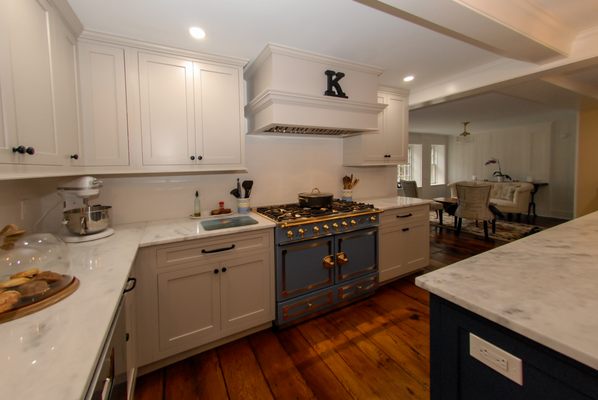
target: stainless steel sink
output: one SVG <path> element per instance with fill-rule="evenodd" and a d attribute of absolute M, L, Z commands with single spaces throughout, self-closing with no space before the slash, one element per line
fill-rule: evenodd
<path fill-rule="evenodd" d="M 233 227 L 237 227 L 249 225 L 258 224 L 258 222 L 254 219 L 249 216 L 234 216 L 236 217 L 220 218 L 211 220 L 207 220 L 201 221 L 202 227 L 207 231 L 229 228 Z"/>

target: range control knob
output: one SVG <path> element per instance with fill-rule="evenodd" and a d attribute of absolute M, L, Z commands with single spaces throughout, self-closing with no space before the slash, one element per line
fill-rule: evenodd
<path fill-rule="evenodd" d="M 326 231 L 329 231 L 330 228 L 329 227 L 327 224 L 325 224 L 321 227 Z"/>
<path fill-rule="evenodd" d="M 288 238 L 290 239 L 291 238 L 295 235 L 294 234 L 292 230 L 288 230 L 290 231 L 286 231 L 288 232 L 286 233 Z"/>
<path fill-rule="evenodd" d="M 303 238 L 305 233 L 306 233 L 306 230 L 302 228 L 299 228 L 298 231 L 299 235 L 300 233 L 301 238 Z"/>
<path fill-rule="evenodd" d="M 342 221 L 341 225 L 345 228 L 349 227 L 348 226 L 348 223 L 346 221 Z"/>
<path fill-rule="evenodd" d="M 318 226 L 314 226 L 313 229 L 314 234 L 317 234 L 315 235 L 319 234 L 320 228 Z"/>
<path fill-rule="evenodd" d="M 371 222 L 375 222 L 377 218 L 375 217 L 377 216 L 371 216 L 370 219 Z"/>
<path fill-rule="evenodd" d="M 337 224 L 336 222 L 332 224 L 332 226 L 333 228 L 338 230 L 339 227 L 338 222 Z"/>
<path fill-rule="evenodd" d="M 357 225 L 357 221 L 356 221 L 352 219 L 350 222 L 350 224 L 354 226 Z"/>

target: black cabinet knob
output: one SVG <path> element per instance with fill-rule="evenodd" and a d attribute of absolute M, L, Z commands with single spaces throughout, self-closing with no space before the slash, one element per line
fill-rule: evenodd
<path fill-rule="evenodd" d="M 222 269 L 222 272 L 226 272 L 227 270 L 226 266 L 225 268 L 224 266 Z"/>
<path fill-rule="evenodd" d="M 26 149 L 25 146 L 17 146 L 19 147 L 14 147 L 12 148 L 12 152 L 15 153 L 24 154 Z"/>
<path fill-rule="evenodd" d="M 192 161 L 195 160 L 195 156 L 193 155 L 191 156 L 190 157 L 190 158 Z"/>
<path fill-rule="evenodd" d="M 203 156 L 199 155 L 197 157 L 198 160 L 202 160 L 203 158 Z"/>
<path fill-rule="evenodd" d="M 218 269 L 214 269 L 213 272 L 214 274 L 218 274 L 219 272 L 219 270 Z"/>
<path fill-rule="evenodd" d="M 27 154 L 31 155 L 35 154 L 35 149 L 32 147 L 27 147 L 25 151 Z"/>
<path fill-rule="evenodd" d="M 78 154 L 72 154 L 71 156 L 70 154 L 70 159 L 78 160 L 79 158 Z"/>

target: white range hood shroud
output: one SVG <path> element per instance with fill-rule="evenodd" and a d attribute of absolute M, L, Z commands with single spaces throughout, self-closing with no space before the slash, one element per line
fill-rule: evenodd
<path fill-rule="evenodd" d="M 288 135 L 305 135 L 346 136 L 378 129 L 378 115 L 387 105 L 377 103 L 378 76 L 384 71 L 378 68 L 269 43 L 256 59 L 244 69 L 249 102 L 245 109 L 245 114 L 248 120 L 248 133 L 253 134 Z M 339 82 L 349 99 L 323 95 L 327 86 L 326 69 L 346 73 Z"/>

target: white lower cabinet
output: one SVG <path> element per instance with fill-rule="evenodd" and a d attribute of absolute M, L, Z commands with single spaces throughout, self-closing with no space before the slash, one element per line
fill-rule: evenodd
<path fill-rule="evenodd" d="M 138 279 L 137 297 L 137 325 L 138 339 L 137 366 L 144 366 L 274 320 L 274 272 L 273 231 L 268 230 L 237 234 L 158 246 L 140 249 L 135 266 Z"/>
<path fill-rule="evenodd" d="M 380 282 L 406 275 L 429 265 L 430 256 L 429 243 L 429 205 L 424 205 L 385 211 L 382 215 L 379 233 L 379 258 Z"/>

